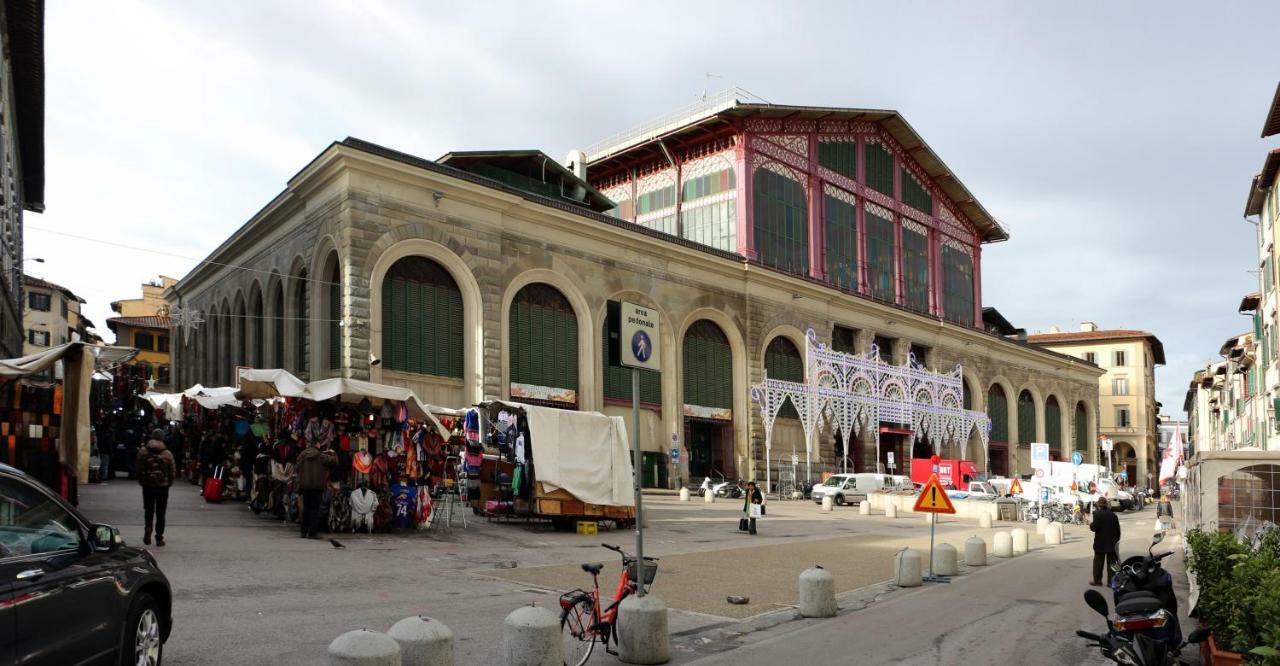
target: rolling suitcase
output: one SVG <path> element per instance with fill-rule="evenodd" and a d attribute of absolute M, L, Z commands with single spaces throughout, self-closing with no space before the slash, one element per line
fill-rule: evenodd
<path fill-rule="evenodd" d="M 206 502 L 213 503 L 219 503 L 223 500 L 224 472 L 224 468 L 220 466 L 215 467 L 210 477 L 205 479 L 202 495 Z"/>

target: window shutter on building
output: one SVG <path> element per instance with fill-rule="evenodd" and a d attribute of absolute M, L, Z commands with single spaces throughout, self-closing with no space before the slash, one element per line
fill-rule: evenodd
<path fill-rule="evenodd" d="M 895 243 L 893 221 L 867 209 L 865 217 L 867 243 L 868 285 L 870 295 L 881 300 L 895 302 L 894 267 Z"/>
<path fill-rule="evenodd" d="M 879 142 L 869 141 L 864 146 L 866 181 L 866 185 L 888 196 L 894 196 L 893 185 L 894 175 L 892 154 Z"/>
<path fill-rule="evenodd" d="M 808 273 L 807 203 L 805 189 L 799 182 L 762 167 L 756 170 L 754 178 L 754 222 L 755 248 L 761 262 L 784 271 L 803 275 Z"/>
<path fill-rule="evenodd" d="M 1009 443 L 1009 412 L 1006 395 L 1000 385 L 994 385 L 988 393 L 988 416 L 991 421 L 991 431 L 990 442 Z"/>
<path fill-rule="evenodd" d="M 576 316 L 562 294 L 547 285 L 535 284 L 522 289 L 512 307 L 510 339 L 511 382 L 556 388 L 578 390 L 578 333 Z"/>
<path fill-rule="evenodd" d="M 1046 440 L 1051 449 L 1061 450 L 1062 444 L 1061 419 L 1061 411 L 1057 401 L 1052 399 L 1046 404 L 1045 412 Z"/>
<path fill-rule="evenodd" d="M 1018 441 L 1019 445 L 1028 445 L 1033 442 L 1036 435 L 1035 406 L 1030 394 L 1024 390 L 1019 396 L 1017 406 L 1018 428 L 1019 434 Z"/>
<path fill-rule="evenodd" d="M 929 312 L 929 253 L 927 236 L 912 229 L 904 227 L 902 235 L 903 249 L 903 266 L 905 297 L 905 304 L 908 308 L 921 312 Z"/>
<path fill-rule="evenodd" d="M 1087 417 L 1086 411 L 1083 404 L 1078 404 L 1075 413 L 1075 436 L 1074 447 L 1076 451 L 1086 452 L 1088 448 Z"/>
<path fill-rule="evenodd" d="M 329 320 L 328 361 L 330 369 L 339 369 L 341 361 L 341 342 L 342 328 L 340 324 L 342 317 L 342 312 L 340 276 L 335 266 L 329 287 Z"/>
<path fill-rule="evenodd" d="M 829 195 L 824 195 L 826 226 L 826 268 L 828 281 L 840 288 L 851 291 L 858 291 L 858 272 L 857 259 L 858 255 L 856 225 L 856 210 L 854 206 L 845 201 Z"/>
<path fill-rule="evenodd" d="M 942 249 L 942 257 L 944 284 L 943 306 L 945 319 L 970 326 L 974 324 L 974 271 L 972 258 L 965 252 L 945 244 Z"/>
<path fill-rule="evenodd" d="M 769 378 L 794 382 L 804 382 L 804 362 L 795 346 L 788 338 L 776 337 L 770 342 L 765 355 L 765 366 Z M 793 403 L 789 399 L 779 412 L 778 416 L 784 418 L 800 418 Z"/>

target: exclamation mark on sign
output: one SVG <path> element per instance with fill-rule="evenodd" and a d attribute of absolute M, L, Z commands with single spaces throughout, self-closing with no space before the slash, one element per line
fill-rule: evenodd
<path fill-rule="evenodd" d="M 936 498 L 937 491 L 937 487 L 932 485 L 931 490 L 931 496 L 932 502 L 935 506 L 937 503 L 937 496 Z"/>

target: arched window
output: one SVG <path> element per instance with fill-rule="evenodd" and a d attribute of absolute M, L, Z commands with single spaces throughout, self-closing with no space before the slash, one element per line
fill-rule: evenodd
<path fill-rule="evenodd" d="M 991 430 L 990 441 L 1005 443 L 1009 442 L 1009 410 L 1007 402 L 1007 397 L 1002 387 L 998 383 L 990 386 L 987 402 L 987 414 L 991 421 Z"/>
<path fill-rule="evenodd" d="M 576 392 L 578 388 L 578 324 L 575 312 L 566 297 L 557 289 L 544 283 L 535 283 L 524 286 L 511 303 L 509 364 L 512 397 L 529 401 L 547 402 L 562 407 L 567 403 L 577 403 Z M 554 389 L 563 389 L 572 393 L 558 392 Z"/>
<path fill-rule="evenodd" d="M 715 322 L 703 319 L 692 324 L 685 334 L 683 348 L 683 368 L 684 404 L 721 409 L 733 409 L 732 354 L 729 340 Z"/>
<path fill-rule="evenodd" d="M 260 290 L 255 283 L 250 299 L 250 310 L 249 327 L 252 333 L 251 344 L 251 356 L 248 360 L 248 365 L 259 368 L 264 367 L 265 362 L 264 355 L 264 315 L 262 295 Z"/>
<path fill-rule="evenodd" d="M 328 320 L 328 363 L 330 371 L 340 368 L 341 362 L 342 329 L 341 322 L 343 318 L 342 311 L 342 279 L 336 255 L 332 260 L 332 265 L 328 277 L 328 303 L 329 307 Z"/>
<path fill-rule="evenodd" d="M 302 269 L 295 280 L 294 291 L 295 308 L 296 317 L 295 322 L 296 368 L 299 373 L 308 373 L 310 366 L 310 312 L 308 295 L 309 283 L 306 269 Z"/>
<path fill-rule="evenodd" d="M 1061 410 L 1058 402 L 1055 396 L 1050 396 L 1046 402 L 1045 411 L 1045 423 L 1046 441 L 1049 445 L 1050 451 L 1056 451 L 1060 453 L 1062 445 L 1061 418 Z"/>
<path fill-rule="evenodd" d="M 632 369 L 611 365 L 608 361 L 609 352 L 608 325 L 601 328 L 602 338 L 601 355 L 603 370 L 603 395 L 606 400 L 624 401 L 629 405 L 632 399 Z M 656 371 L 642 370 L 639 375 L 640 383 L 640 402 L 646 404 L 661 405 L 661 373 Z"/>
<path fill-rule="evenodd" d="M 1077 404 L 1075 412 L 1075 432 L 1074 449 L 1083 453 L 1087 453 L 1088 445 L 1087 418 L 1086 408 L 1083 402 Z"/>
<path fill-rule="evenodd" d="M 1036 436 L 1036 418 L 1034 401 L 1029 391 L 1023 390 L 1018 397 L 1017 407 L 1018 429 L 1019 434 L 1018 439 L 1019 445 L 1028 445 L 1034 441 Z"/>
<path fill-rule="evenodd" d="M 221 347 L 221 355 L 215 360 L 219 385 L 226 386 L 230 384 L 229 380 L 234 362 L 232 360 L 233 349 L 232 342 L 232 312 L 225 300 L 220 311 Z"/>
<path fill-rule="evenodd" d="M 285 368 L 284 350 L 285 346 L 284 319 L 284 293 L 283 280 L 277 284 L 273 297 L 273 315 L 272 319 L 273 341 L 273 354 L 272 367 Z"/>
<path fill-rule="evenodd" d="M 807 199 L 804 187 L 797 181 L 765 168 L 757 168 L 754 177 L 754 231 L 755 249 L 762 263 L 786 271 L 803 275 L 808 273 Z"/>
<path fill-rule="evenodd" d="M 235 348 L 234 365 L 246 365 L 248 360 L 247 352 L 248 348 L 249 321 L 246 312 L 245 303 L 242 295 L 237 295 L 232 324 L 234 332 Z M 229 384 L 233 384 L 237 378 L 234 375 L 234 370 Z"/>
<path fill-rule="evenodd" d="M 134 347 L 140 350 L 145 350 L 149 351 L 154 350 L 154 339 L 151 333 L 144 331 L 137 331 L 134 336 Z"/>
<path fill-rule="evenodd" d="M 460 290 L 451 274 L 438 263 L 425 257 L 409 256 L 397 260 L 387 273 L 382 286 L 382 359 L 385 369 L 440 376 L 461 378 L 463 367 L 463 308 Z"/>
<path fill-rule="evenodd" d="M 772 379 L 795 382 L 804 382 L 805 376 L 804 362 L 795 344 L 788 338 L 781 336 L 777 336 L 769 343 L 765 353 L 765 366 L 768 377 Z M 800 418 L 793 403 L 789 399 L 780 410 L 778 416 L 784 418 Z"/>

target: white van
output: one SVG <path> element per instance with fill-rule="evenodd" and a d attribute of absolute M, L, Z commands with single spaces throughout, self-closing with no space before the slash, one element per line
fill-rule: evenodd
<path fill-rule="evenodd" d="M 837 474 L 830 477 L 821 484 L 814 487 L 812 491 L 812 498 L 816 503 L 821 504 L 823 497 L 830 494 L 834 505 L 856 504 L 866 500 L 868 493 L 884 489 L 886 483 L 882 479 L 885 475 L 870 473 L 859 473 L 855 474 Z"/>

